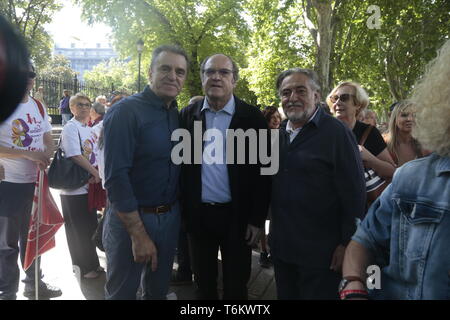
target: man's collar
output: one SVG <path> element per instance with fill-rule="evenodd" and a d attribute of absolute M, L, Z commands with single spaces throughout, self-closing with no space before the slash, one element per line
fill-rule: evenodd
<path fill-rule="evenodd" d="M 300 127 L 299 127 L 296 129 L 293 128 L 292 123 L 290 120 L 288 120 L 286 126 L 286 132 L 290 133 L 290 134 L 296 131 L 296 130 L 300 130 L 302 128 Z"/>
<path fill-rule="evenodd" d="M 213 112 L 218 112 L 223 111 L 229 114 L 229 115 L 233 115 L 235 111 L 236 102 L 235 101 L 234 95 L 232 95 L 226 104 L 221 110 L 217 111 L 211 108 L 208 102 L 208 98 L 206 97 L 204 100 L 203 105 L 201 109 L 201 113 L 202 112 L 207 109 Z"/>
<path fill-rule="evenodd" d="M 152 100 L 156 100 L 160 104 L 162 108 L 166 108 L 167 110 L 167 105 L 160 97 L 156 95 L 150 87 L 149 84 L 148 86 L 147 84 L 142 93 L 143 95 Z M 173 108 L 177 108 L 177 103 L 175 98 L 171 103 L 169 107 L 169 109 Z"/>

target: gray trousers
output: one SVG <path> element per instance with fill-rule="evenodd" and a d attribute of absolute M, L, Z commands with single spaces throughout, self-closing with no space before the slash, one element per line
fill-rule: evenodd
<path fill-rule="evenodd" d="M 35 183 L 21 183 L 0 182 L 0 298 L 15 299 L 18 288 L 20 276 L 20 270 L 18 264 L 18 257 L 20 252 L 21 263 L 24 262 L 26 246 L 34 192 Z M 25 286 L 29 285 L 34 286 L 35 272 L 35 265 L 34 262 L 26 272 Z"/>

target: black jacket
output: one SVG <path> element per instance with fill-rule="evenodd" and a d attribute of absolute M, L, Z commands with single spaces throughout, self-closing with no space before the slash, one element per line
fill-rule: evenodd
<path fill-rule="evenodd" d="M 236 164 L 237 150 L 235 142 L 235 159 L 234 164 L 227 164 L 232 199 L 233 217 L 229 218 L 238 222 L 241 232 L 245 232 L 247 224 L 263 227 L 268 210 L 270 191 L 270 177 L 261 175 L 260 171 L 261 165 L 258 157 L 257 164 L 249 164 L 249 142 L 247 138 L 245 145 L 246 164 Z M 194 164 L 194 152 L 191 151 L 191 164 L 183 164 L 181 172 L 181 197 L 183 222 L 188 232 L 201 232 L 199 225 L 199 210 L 201 203 L 202 184 L 201 179 L 201 164 Z M 259 109 L 246 103 L 235 97 L 236 107 L 230 124 L 229 129 L 255 129 L 257 133 L 259 129 L 267 129 L 267 124 Z M 202 121 L 202 137 L 205 130 L 205 115 L 201 111 L 203 100 L 185 107 L 180 114 L 180 127 L 188 130 L 191 135 L 191 150 L 194 150 L 194 121 Z"/>
<path fill-rule="evenodd" d="M 353 133 L 341 122 L 319 109 L 315 117 L 304 126 L 292 142 L 284 127 L 280 129 L 280 168 L 272 182 L 272 208 L 271 231 L 269 241 L 272 257 L 294 264 L 309 267 L 330 268 L 333 252 L 339 244 L 346 246 L 356 229 L 356 218 L 360 218 L 365 212 L 366 191 L 362 161 Z"/>

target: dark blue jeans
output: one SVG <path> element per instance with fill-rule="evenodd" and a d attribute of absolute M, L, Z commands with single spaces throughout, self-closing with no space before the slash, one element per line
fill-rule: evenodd
<path fill-rule="evenodd" d="M 23 265 L 24 260 L 30 219 L 34 192 L 35 183 L 21 183 L 0 182 L 0 297 L 6 299 L 15 299 L 18 288 L 20 276 L 20 270 L 18 264 L 18 258 L 19 254 Z M 35 273 L 35 266 L 34 262 L 26 272 L 25 285 L 34 285 Z"/>
<path fill-rule="evenodd" d="M 179 205 L 175 204 L 169 212 L 163 214 L 139 213 L 148 233 L 155 244 L 157 251 L 157 270 L 152 272 L 149 265 L 142 263 L 135 263 L 133 256 L 131 239 L 122 222 L 115 211 L 108 209 L 105 216 L 103 232 L 103 242 L 105 250 L 107 262 L 107 281 L 105 287 L 105 298 L 111 300 L 132 300 L 136 299 L 138 289 L 142 286 L 142 292 L 145 299 L 165 299 L 168 292 L 170 279 L 174 257 L 178 239 L 180 224 L 180 212 Z"/>

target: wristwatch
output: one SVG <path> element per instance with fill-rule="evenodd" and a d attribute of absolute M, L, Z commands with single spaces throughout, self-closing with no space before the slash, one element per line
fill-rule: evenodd
<path fill-rule="evenodd" d="M 365 283 L 360 277 L 356 276 L 346 276 L 345 278 L 344 276 L 339 285 L 338 290 L 339 293 L 343 291 L 348 284 L 349 283 L 355 281 L 357 281 L 361 282 L 364 286 L 365 288 Z"/>

